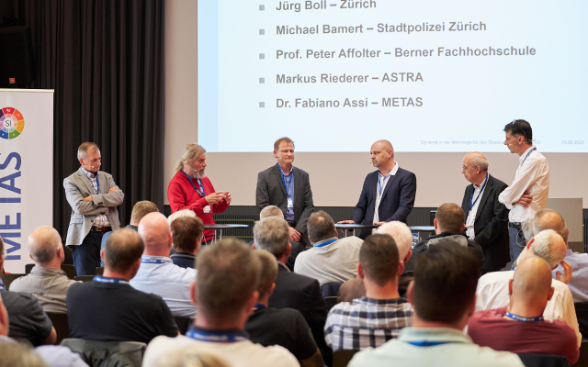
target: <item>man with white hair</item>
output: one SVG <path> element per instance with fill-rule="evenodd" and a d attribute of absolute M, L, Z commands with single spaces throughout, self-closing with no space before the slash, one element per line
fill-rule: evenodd
<path fill-rule="evenodd" d="M 181 267 L 174 264 L 169 256 L 173 240 L 169 225 L 165 216 L 160 213 L 150 213 L 141 220 L 138 232 L 144 243 L 144 251 L 141 260 L 141 265 L 137 273 L 130 281 L 131 286 L 146 293 L 152 293 L 162 297 L 174 316 L 189 317 L 194 317 L 196 310 L 191 301 L 190 292 L 190 285 L 197 273 L 195 269 Z"/>
<path fill-rule="evenodd" d="M 509 282 L 513 277 L 514 271 L 504 271 L 502 272 L 491 272 L 484 275 L 479 279 L 476 292 L 477 296 L 476 305 L 476 311 L 492 309 L 508 306 L 510 302 L 508 288 Z M 553 297 L 548 302 L 543 315 L 545 319 L 549 321 L 558 320 L 563 320 L 575 330 L 579 347 L 581 344 L 582 337 L 579 331 L 579 327 L 574 307 L 572 295 L 567 285 L 559 280 L 553 279 L 552 284 L 554 291 Z M 566 252 L 566 247 L 564 241 L 561 236 L 551 229 L 547 229 L 538 233 L 527 243 L 525 257 L 537 256 L 542 258 L 547 261 L 551 269 L 556 268 L 564 259 Z"/>
<path fill-rule="evenodd" d="M 381 234 L 389 234 L 394 240 L 398 249 L 399 257 L 405 265 L 408 262 L 412 254 L 411 246 L 413 237 L 412 233 L 406 224 L 398 221 L 393 221 L 384 224 L 377 229 L 376 233 Z M 337 297 L 337 302 L 350 302 L 354 299 L 360 298 L 366 295 L 366 291 L 363 279 L 358 276 L 354 278 L 346 281 L 340 287 Z M 405 297 L 408 286 L 413 277 L 405 274 L 398 279 L 398 289 L 400 296 Z"/>
<path fill-rule="evenodd" d="M 66 295 L 68 290 L 71 285 L 76 283 L 76 281 L 69 279 L 65 273 L 61 268 L 64 258 L 64 252 L 59 233 L 54 228 L 47 226 L 43 226 L 34 230 L 28 238 L 28 244 L 29 256 L 36 263 L 30 274 L 13 281 L 10 286 L 11 291 L 32 293 L 36 297 L 43 308 L 44 312 L 59 312 L 63 313 L 67 312 L 66 303 Z"/>

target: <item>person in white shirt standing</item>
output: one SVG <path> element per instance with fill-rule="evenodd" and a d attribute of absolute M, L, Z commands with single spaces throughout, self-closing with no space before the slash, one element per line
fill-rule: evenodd
<path fill-rule="evenodd" d="M 511 152 L 519 155 L 519 164 L 512 184 L 500 194 L 499 199 L 510 211 L 509 216 L 509 238 L 510 256 L 512 263 L 516 260 L 527 243 L 521 228 L 522 222 L 531 217 L 539 210 L 546 207 L 549 191 L 549 166 L 545 157 L 533 146 L 532 129 L 528 121 L 517 119 L 506 125 L 504 129 L 506 135 L 504 144 L 508 147 Z"/>

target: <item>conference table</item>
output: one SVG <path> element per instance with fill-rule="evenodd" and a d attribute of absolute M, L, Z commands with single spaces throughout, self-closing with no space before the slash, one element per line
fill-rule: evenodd
<path fill-rule="evenodd" d="M 248 228 L 249 226 L 245 224 L 205 224 L 203 229 L 210 229 L 214 230 L 214 241 L 221 240 L 223 235 L 223 230 L 235 229 L 244 228 Z M 218 237 L 217 235 L 218 232 Z"/>

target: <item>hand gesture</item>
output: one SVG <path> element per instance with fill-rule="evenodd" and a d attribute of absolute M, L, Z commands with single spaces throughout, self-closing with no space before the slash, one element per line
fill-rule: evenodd
<path fill-rule="evenodd" d="M 213 205 L 216 204 L 222 200 L 223 200 L 224 196 L 224 193 L 222 192 L 217 192 L 210 194 L 205 197 L 206 200 L 209 205 Z"/>
<path fill-rule="evenodd" d="M 297 242 L 299 242 L 301 237 L 301 233 L 295 229 L 291 227 L 289 227 L 289 229 L 290 237 L 289 235 L 290 240 Z"/>
<path fill-rule="evenodd" d="M 114 186 L 116 187 L 111 187 L 113 188 L 109 189 L 108 193 L 111 193 L 120 191 L 118 187 Z"/>
<path fill-rule="evenodd" d="M 556 279 L 566 284 L 568 284 L 570 280 L 571 282 L 572 276 L 572 268 L 570 264 L 565 261 L 563 261 L 559 264 L 561 264 L 564 270 L 564 273 L 562 274 L 558 270 L 556 273 Z"/>
<path fill-rule="evenodd" d="M 522 206 L 526 208 L 527 207 L 532 203 L 533 198 L 534 197 L 530 195 L 530 191 L 528 190 L 527 189 L 524 193 L 515 204 L 521 205 Z"/>
<path fill-rule="evenodd" d="M 86 197 L 83 199 L 83 201 L 88 202 L 92 202 L 93 200 L 92 196 L 91 195 Z"/>

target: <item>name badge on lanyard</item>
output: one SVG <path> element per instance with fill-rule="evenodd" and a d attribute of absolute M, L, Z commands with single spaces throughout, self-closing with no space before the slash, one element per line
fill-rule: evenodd
<path fill-rule="evenodd" d="M 293 203 L 292 198 L 289 197 L 287 200 L 287 204 L 288 208 L 293 208 Z"/>

